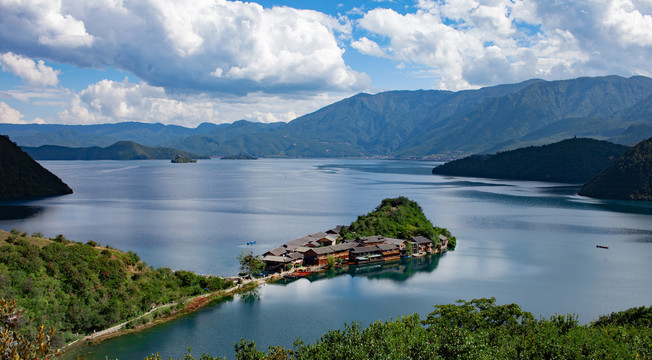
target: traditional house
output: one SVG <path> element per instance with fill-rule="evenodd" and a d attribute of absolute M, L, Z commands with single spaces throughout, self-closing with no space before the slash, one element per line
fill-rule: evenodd
<path fill-rule="evenodd" d="M 267 255 L 262 258 L 262 260 L 265 264 L 265 270 L 269 272 L 279 272 L 284 270 L 288 265 L 292 263 L 292 258 L 285 256 L 281 256 Z"/>
<path fill-rule="evenodd" d="M 334 228 L 327 231 L 326 232 L 327 234 L 338 235 L 338 237 L 342 230 L 343 229 L 347 229 L 348 231 L 349 226 L 339 225 Z"/>
<path fill-rule="evenodd" d="M 349 253 L 349 261 L 355 264 L 362 264 L 366 263 L 383 261 L 382 251 L 376 244 L 371 246 L 362 246 L 356 247 L 351 249 Z"/>
<path fill-rule="evenodd" d="M 439 252 L 446 251 L 448 246 L 448 238 L 443 235 L 440 234 L 439 237 L 439 243 L 436 248 Z"/>
<path fill-rule="evenodd" d="M 386 238 L 382 236 L 369 236 L 365 237 L 357 237 L 356 241 L 365 246 L 369 246 L 383 244 L 387 241 L 385 241 Z"/>
<path fill-rule="evenodd" d="M 263 256 L 271 255 L 272 256 L 280 256 L 284 255 L 287 251 L 287 248 L 283 247 L 277 247 L 263 254 Z"/>
<path fill-rule="evenodd" d="M 400 253 L 399 246 L 395 244 L 391 244 L 387 243 L 383 244 L 375 245 L 380 249 L 381 253 L 383 262 L 384 261 L 388 261 L 399 260 L 400 258 Z"/>
<path fill-rule="evenodd" d="M 409 240 L 413 243 L 413 251 L 416 254 L 423 254 L 432 253 L 434 250 L 434 246 L 433 241 L 423 236 L 415 236 L 417 237 L 413 237 Z M 417 251 L 414 251 L 415 247 Z"/>
<path fill-rule="evenodd" d="M 307 265 L 315 265 L 322 266 L 328 264 L 328 257 L 332 256 L 336 259 L 341 258 L 345 261 L 349 260 L 349 250 L 359 245 L 360 244 L 347 243 L 343 243 L 334 245 L 316 248 L 313 248 L 304 253 L 304 263 Z"/>
<path fill-rule="evenodd" d="M 410 241 L 408 240 L 392 238 L 385 238 L 385 243 L 389 244 L 393 244 L 398 246 L 399 250 L 401 256 L 407 256 L 412 255 L 412 253 L 408 254 L 408 244 Z M 414 248 L 413 246 L 413 250 L 414 252 Z"/>

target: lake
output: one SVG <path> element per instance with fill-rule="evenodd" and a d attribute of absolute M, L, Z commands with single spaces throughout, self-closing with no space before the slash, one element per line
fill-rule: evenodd
<path fill-rule="evenodd" d="M 603 314 L 652 303 L 652 202 L 605 201 L 578 197 L 578 185 L 431 176 L 432 162 L 407 161 L 315 159 L 232 161 L 213 159 L 191 164 L 173 164 L 168 161 L 46 161 L 40 162 L 74 189 L 74 194 L 53 198 L 0 204 L 0 229 L 18 228 L 52 237 L 60 234 L 77 241 L 93 240 L 125 251 L 133 250 L 150 265 L 217 275 L 234 275 L 239 271 L 236 257 L 244 250 L 260 254 L 297 237 L 351 223 L 357 216 L 373 210 L 385 198 L 403 195 L 418 202 L 434 225 L 448 228 L 459 239 L 456 250 L 445 254 L 382 267 L 361 268 L 316 279 L 302 279 L 285 284 L 267 284 L 251 294 L 211 306 L 191 315 L 136 334 L 120 337 L 80 351 L 90 359 L 139 359 L 159 351 L 164 358 L 182 356 L 189 346 L 196 357 L 203 352 L 233 358 L 233 343 L 241 338 L 252 339 L 264 350 L 269 344 L 288 346 L 298 337 L 310 343 L 329 329 L 339 329 L 356 320 L 364 324 L 418 312 L 423 317 L 433 310 L 433 305 L 481 297 L 496 297 L 498 303 L 516 303 L 537 316 L 576 313 L 581 322 L 589 322 Z M 595 245 L 609 246 L 607 251 Z"/>

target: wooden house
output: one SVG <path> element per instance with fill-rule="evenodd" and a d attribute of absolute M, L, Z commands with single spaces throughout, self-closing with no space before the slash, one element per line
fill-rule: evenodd
<path fill-rule="evenodd" d="M 422 236 L 411 237 L 410 241 L 413 243 L 413 252 L 416 254 L 425 254 L 434 252 L 434 245 L 432 241 L 426 237 Z M 414 251 L 415 249 L 416 247 L 416 251 Z"/>

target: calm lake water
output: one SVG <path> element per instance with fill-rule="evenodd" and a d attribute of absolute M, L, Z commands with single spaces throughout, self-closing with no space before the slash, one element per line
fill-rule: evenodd
<path fill-rule="evenodd" d="M 446 227 L 458 238 L 458 249 L 443 255 L 382 267 L 362 268 L 317 279 L 302 279 L 286 284 L 265 285 L 252 294 L 209 307 L 189 316 L 133 335 L 120 337 L 80 351 L 90 359 L 139 359 L 159 351 L 164 358 L 182 356 L 190 346 L 195 357 L 204 352 L 233 358 L 233 342 L 245 338 L 252 339 L 263 349 L 272 344 L 288 346 L 298 337 L 310 343 L 329 329 L 340 329 L 354 320 L 366 324 L 414 313 L 426 316 L 435 304 L 451 303 L 456 300 L 495 296 L 498 303 L 516 303 L 539 317 L 573 312 L 585 323 L 610 312 L 652 303 L 652 203 L 593 200 L 576 196 L 577 186 L 559 184 L 431 176 L 432 162 L 361 160 L 281 160 L 263 159 L 254 161 L 203 160 L 195 164 L 172 164 L 168 161 L 104 161 L 82 162 L 51 161 L 41 162 L 75 190 L 73 195 L 26 202 L 0 203 L 0 229 L 18 228 L 51 236 L 63 234 L 70 239 L 85 242 L 91 239 L 124 250 L 134 250 L 150 265 L 220 275 L 235 275 L 238 271 L 237 256 L 244 250 L 259 254 L 295 238 L 352 222 L 357 216 L 373 210 L 383 198 L 404 195 L 418 202 L 434 225 Z M 596 248 L 597 244 L 610 247 L 606 250 Z"/>

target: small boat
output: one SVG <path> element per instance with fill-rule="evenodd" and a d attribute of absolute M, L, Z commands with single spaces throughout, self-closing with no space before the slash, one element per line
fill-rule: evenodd
<path fill-rule="evenodd" d="M 608 249 L 608 246 L 598 245 L 596 245 L 597 248 L 606 249 Z"/>
<path fill-rule="evenodd" d="M 247 242 L 246 245 L 252 245 L 256 244 L 256 241 L 251 241 L 253 242 Z"/>

